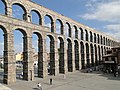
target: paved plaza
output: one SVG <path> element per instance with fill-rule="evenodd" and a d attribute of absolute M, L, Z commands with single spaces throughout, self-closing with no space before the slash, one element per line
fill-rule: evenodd
<path fill-rule="evenodd" d="M 71 72 L 73 73 L 69 73 L 65 76 L 61 75 L 57 76 L 51 76 L 45 79 L 37 78 L 32 82 L 33 81 L 29 81 L 17 80 L 16 84 L 11 85 L 7 85 L 7 87 L 11 88 L 13 90 L 38 90 L 37 87 L 37 83 L 41 83 L 42 87 L 42 90 L 120 90 L 120 77 L 115 77 L 111 74 L 105 74 L 97 72 L 88 73 L 74 72 L 75 73 Z M 51 86 L 49 83 L 49 79 L 52 78 L 53 82 L 53 83 Z M 2 88 L 6 88 L 1 90 L 10 90 L 10 89 L 4 87 Z"/>

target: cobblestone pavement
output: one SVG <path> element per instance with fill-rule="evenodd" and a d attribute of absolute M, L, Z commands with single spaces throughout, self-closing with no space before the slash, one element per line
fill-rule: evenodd
<path fill-rule="evenodd" d="M 13 90 L 9 88 L 4 85 L 0 84 L 0 90 Z"/>
<path fill-rule="evenodd" d="M 51 76 L 45 79 L 35 78 L 35 81 L 32 82 L 30 81 L 17 80 L 17 83 L 13 85 L 7 86 L 9 87 L 13 90 L 40 90 L 38 89 L 37 88 L 37 83 L 41 83 L 42 87 L 42 90 L 120 90 L 120 77 L 117 77 L 117 78 L 112 75 L 108 74 L 104 74 L 96 72 L 90 73 L 86 73 L 76 72 L 72 73 L 74 72 L 70 73 L 69 72 L 66 76 L 62 75 L 56 76 Z M 51 86 L 49 82 L 50 78 L 52 78 L 53 82 L 53 83 Z M 5 90 L 7 90 L 6 88 Z"/>

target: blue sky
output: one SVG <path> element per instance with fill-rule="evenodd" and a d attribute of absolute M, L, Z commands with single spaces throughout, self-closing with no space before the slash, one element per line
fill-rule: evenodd
<path fill-rule="evenodd" d="M 43 6 L 48 8 L 54 11 L 64 15 L 77 21 L 78 22 L 79 22 L 93 28 L 99 31 L 104 32 L 109 35 L 116 38 L 116 39 L 120 40 L 120 6 L 120 0 L 30 0 L 32 1 Z M 18 50 L 18 49 L 22 47 L 22 35 L 19 31 L 15 31 L 14 33 L 15 37 L 14 36 L 15 42 L 15 51 L 18 52 L 22 51 L 22 49 Z M 21 19 L 21 13 L 23 13 L 23 12 L 20 7 L 14 6 L 13 9 L 14 9 L 13 12 L 14 13 L 13 16 L 19 18 L 17 19 Z M 0 40 L 0 55 L 2 52 L 3 38 L 1 39 Z M 33 46 L 34 48 L 37 42 L 38 41 L 35 41 L 37 38 L 34 34 L 33 36 L 33 40 L 35 44 Z M 5 12 L 2 10 L 3 6 L 0 0 L 0 13 L 1 13 Z M 39 21 L 34 19 L 33 21 L 34 23 L 38 23 Z M 0 29 L 0 37 L 2 36 L 2 32 Z M 37 14 L 36 16 L 34 12 L 33 15 L 33 16 L 37 17 Z M 18 39 L 17 37 L 19 37 L 19 41 Z"/>

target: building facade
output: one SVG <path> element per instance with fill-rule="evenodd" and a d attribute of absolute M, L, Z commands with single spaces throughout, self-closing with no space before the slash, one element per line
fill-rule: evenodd
<path fill-rule="evenodd" d="M 120 47 L 113 47 L 115 48 L 111 48 L 111 49 L 107 51 L 107 54 L 103 56 L 103 61 L 102 62 L 104 66 L 104 72 L 106 72 L 106 71 L 110 73 L 115 73 L 113 74 L 118 73 L 120 74 Z"/>
<path fill-rule="evenodd" d="M 4 83 L 9 84 L 16 82 L 16 71 L 14 45 L 14 41 L 13 37 L 14 37 L 13 31 L 15 30 L 19 30 L 23 35 L 23 80 L 34 80 L 34 73 L 33 62 L 34 62 L 33 58 L 32 39 L 32 34 L 36 34 L 38 37 L 38 77 L 42 77 L 43 78 L 48 76 L 47 66 L 47 62 L 46 41 L 47 36 L 50 40 L 50 74 L 52 75 L 56 75 L 61 74 L 59 73 L 65 74 L 68 72 L 73 72 L 77 70 L 83 69 L 88 67 L 95 66 L 99 65 L 102 59 L 103 54 L 105 54 L 107 49 L 109 49 L 117 44 L 116 40 L 109 36 L 101 32 L 99 32 L 89 27 L 75 21 L 69 18 L 64 16 L 44 7 L 32 2 L 28 0 L 1 0 L 6 8 L 1 8 L 5 10 L 5 14 L 0 14 L 0 28 L 3 30 L 4 34 L 4 80 L 3 78 Z M 13 5 L 17 5 L 22 8 L 24 12 L 22 21 L 13 17 Z M 38 14 L 39 18 L 38 17 L 39 23 L 38 25 L 32 23 L 32 17 L 31 13 L 32 11 Z M 45 26 L 44 18 L 47 16 L 50 20 L 50 27 Z M 60 31 L 61 32 L 57 33 L 56 25 L 56 22 L 57 20 L 60 24 Z M 59 42 L 59 52 L 57 47 L 58 45 L 58 40 Z"/>

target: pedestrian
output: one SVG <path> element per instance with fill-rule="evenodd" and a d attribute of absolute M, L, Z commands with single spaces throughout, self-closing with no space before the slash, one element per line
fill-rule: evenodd
<path fill-rule="evenodd" d="M 38 90 L 42 90 L 42 88 L 41 83 L 39 83 L 37 84 Z"/>
<path fill-rule="evenodd" d="M 50 85 L 52 85 L 52 78 L 50 78 Z"/>

